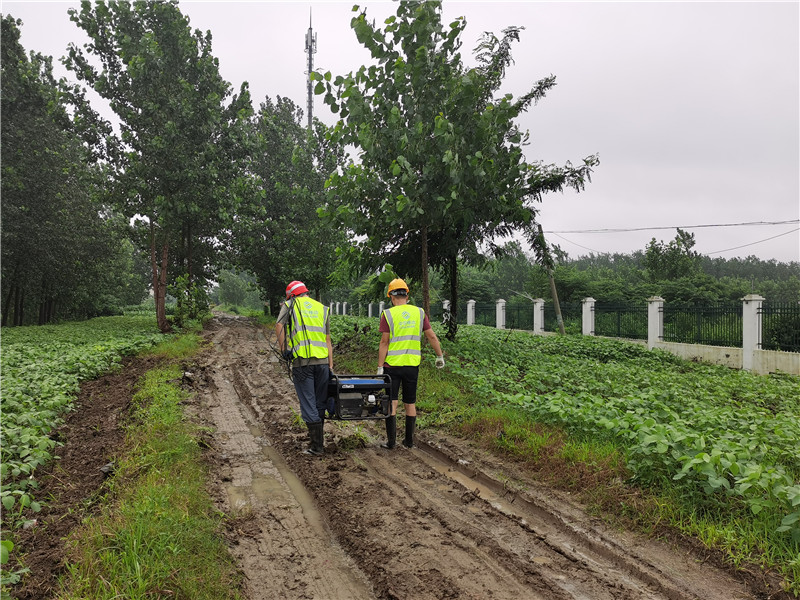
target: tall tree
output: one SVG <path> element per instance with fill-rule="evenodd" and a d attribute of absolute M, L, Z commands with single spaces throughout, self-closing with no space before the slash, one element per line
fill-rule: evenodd
<path fill-rule="evenodd" d="M 130 253 L 123 243 L 127 225 L 97 202 L 97 185 L 100 173 L 76 132 L 65 103 L 72 97 L 65 82 L 54 80 L 51 59 L 33 51 L 29 57 L 20 43 L 20 22 L 7 14 L 2 21 L 2 178 L 2 325 L 43 324 L 57 318 L 80 318 L 95 315 L 138 294 Z"/>
<path fill-rule="evenodd" d="M 230 222 L 239 201 L 240 166 L 248 150 L 244 135 L 244 122 L 252 111 L 246 82 L 231 99 L 231 86 L 220 76 L 217 59 L 213 56 L 211 32 L 192 31 L 188 18 L 181 14 L 177 1 L 83 1 L 80 10 L 70 9 L 70 17 L 92 40 L 81 49 L 71 44 L 65 64 L 107 100 L 119 120 L 119 135 L 94 136 L 94 140 L 110 149 L 111 195 L 127 217 L 143 216 L 148 228 L 152 280 L 159 329 L 169 329 L 164 307 L 167 285 L 170 247 L 179 244 L 185 258 L 185 272 L 192 276 L 195 240 L 210 240 Z"/>
<path fill-rule="evenodd" d="M 519 228 L 531 232 L 537 210 L 532 206 L 544 193 L 568 186 L 582 189 L 598 159 L 592 155 L 578 167 L 560 167 L 526 162 L 521 148 L 528 140 L 513 121 L 556 84 L 553 76 L 539 81 L 517 101 L 509 94 L 496 97 L 511 57 L 511 44 L 519 38 L 520 27 L 507 28 L 501 40 L 487 33 L 476 48 L 477 67 L 465 68 L 459 52 L 465 20 L 459 17 L 446 28 L 441 23 L 441 2 L 400 0 L 396 15 L 387 19 L 384 31 L 369 22 L 364 11 L 350 21 L 359 42 L 369 50 L 376 64 L 333 79 L 330 73 L 314 73 L 315 90 L 341 119 L 333 130 L 334 139 L 358 147 L 358 163 L 351 163 L 346 170 L 332 174 L 329 183 L 331 202 L 325 213 L 330 222 L 348 228 L 357 238 L 351 255 L 363 268 L 372 269 L 390 261 L 398 272 L 409 273 L 422 280 L 424 308 L 429 309 L 428 265 L 445 269 L 450 281 L 452 310 L 457 311 L 457 262 L 460 255 L 466 261 L 476 260 L 486 244 Z"/>
<path fill-rule="evenodd" d="M 302 110 L 291 99 L 279 97 L 273 102 L 269 97 L 262 103 L 252 125 L 255 148 L 249 170 L 260 193 L 257 199 L 241 207 L 227 239 L 236 266 L 255 274 L 265 297 L 275 311 L 289 281 L 300 279 L 318 295 L 327 287 L 336 247 L 344 238 L 343 233 L 325 227 L 316 214 L 324 202 L 324 184 L 327 177 L 341 162 L 343 153 L 340 147 L 326 139 L 326 127 L 316 119 L 311 130 L 305 128 Z"/>
<path fill-rule="evenodd" d="M 692 249 L 695 244 L 694 234 L 678 228 L 676 237 L 667 243 L 659 242 L 653 237 L 647 247 L 645 253 L 643 263 L 652 281 L 672 280 L 691 275 L 699 271 L 699 255 Z"/>

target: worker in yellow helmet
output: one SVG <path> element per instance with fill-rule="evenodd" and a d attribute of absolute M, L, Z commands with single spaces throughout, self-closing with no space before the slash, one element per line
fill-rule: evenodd
<path fill-rule="evenodd" d="M 383 311 L 381 315 L 379 328 L 381 335 L 378 357 L 378 374 L 386 374 L 391 376 L 391 415 L 385 419 L 386 423 L 387 442 L 380 447 L 391 449 L 395 447 L 396 439 L 396 414 L 401 386 L 406 417 L 404 447 L 412 448 L 416 419 L 416 392 L 421 354 L 421 341 L 423 334 L 436 353 L 435 367 L 443 369 L 445 362 L 439 339 L 431 327 L 429 320 L 421 308 L 408 304 L 408 287 L 404 280 L 397 278 L 390 282 L 387 294 L 392 303 L 392 307 Z"/>

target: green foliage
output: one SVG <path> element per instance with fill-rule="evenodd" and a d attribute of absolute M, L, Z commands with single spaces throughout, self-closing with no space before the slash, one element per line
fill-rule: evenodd
<path fill-rule="evenodd" d="M 695 244 L 694 235 L 678 228 L 675 239 L 666 244 L 656 241 L 654 237 L 647 247 L 644 257 L 644 264 L 652 281 L 672 280 L 690 275 L 698 270 L 698 253 L 691 251 Z"/>
<path fill-rule="evenodd" d="M 65 325 L 15 328 L 3 332 L 3 352 L 0 358 L 3 386 L 3 426 L 0 435 L 0 472 L 3 481 L 0 493 L 5 510 L 18 510 L 20 517 L 29 509 L 35 512 L 40 508 L 33 495 L 37 485 L 33 476 L 35 469 L 53 458 L 57 442 L 50 437 L 51 431 L 61 423 L 63 413 L 70 410 L 81 381 L 93 378 L 119 366 L 122 356 L 136 353 L 164 339 L 163 335 L 153 331 L 152 320 L 145 317 L 109 317 Z"/>
<path fill-rule="evenodd" d="M 174 284 L 168 287 L 169 293 L 176 298 L 176 305 L 172 321 L 175 326 L 182 328 L 191 321 L 201 319 L 210 314 L 208 297 L 204 289 L 195 281 L 190 281 L 188 274 L 176 278 Z"/>
<path fill-rule="evenodd" d="M 246 118 L 252 111 L 246 82 L 238 95 L 231 97 L 231 85 L 222 78 L 211 48 L 211 34 L 192 29 L 175 0 L 164 2 L 83 2 L 80 9 L 69 9 L 70 18 L 89 36 L 91 43 L 81 48 L 71 43 L 65 65 L 109 103 L 120 122 L 120 135 L 87 106 L 78 116 L 86 142 L 106 160 L 108 183 L 108 199 L 128 218 L 139 218 L 140 246 L 150 251 L 158 324 L 162 331 L 169 330 L 163 308 L 166 297 L 170 251 L 178 253 L 182 263 L 175 275 L 190 273 L 190 279 L 200 278 L 217 253 L 210 252 L 215 240 L 230 224 L 246 190 L 245 163 L 250 148 L 246 131 Z"/>
<path fill-rule="evenodd" d="M 789 377 L 763 377 L 713 366 L 687 363 L 666 353 L 650 351 L 636 345 L 584 337 L 536 337 L 521 333 L 505 333 L 475 326 L 465 331 L 452 352 L 460 358 L 450 358 L 451 369 L 474 380 L 477 393 L 523 409 L 543 423 L 556 424 L 578 436 L 611 441 L 624 448 L 634 480 L 658 488 L 674 487 L 687 503 L 708 511 L 721 506 L 740 514 L 747 509 L 773 531 L 775 539 L 785 535 L 800 545 L 800 527 L 796 522 L 800 504 L 800 488 L 795 482 L 800 472 L 795 440 L 800 439 L 800 379 Z"/>
<path fill-rule="evenodd" d="M 582 189 L 598 159 L 589 156 L 579 168 L 527 164 L 521 151 L 528 138 L 513 122 L 556 83 L 552 76 L 538 82 L 516 101 L 510 94 L 498 94 L 507 68 L 512 62 L 511 45 L 519 39 L 520 27 L 505 28 L 502 40 L 487 32 L 474 50 L 478 66 L 468 69 L 463 65 L 459 51 L 465 21 L 461 16 L 445 27 L 441 21 L 441 2 L 417 2 L 399 1 L 396 15 L 386 20 L 384 30 L 370 23 L 362 11 L 350 21 L 358 41 L 369 50 L 376 64 L 341 77 L 312 72 L 316 92 L 341 119 L 330 133 L 331 139 L 358 147 L 359 159 L 328 178 L 329 204 L 320 212 L 328 223 L 352 232 L 357 241 L 344 249 L 350 262 L 364 273 L 390 261 L 398 272 L 422 280 L 422 307 L 429 307 L 428 265 L 449 273 L 453 311 L 457 311 L 457 257 L 469 262 L 478 259 L 481 247 L 520 228 L 531 228 L 536 213 L 531 204 L 545 193 L 569 187 Z"/>
<path fill-rule="evenodd" d="M 325 203 L 324 183 L 329 173 L 336 170 L 342 159 L 342 146 L 325 139 L 327 128 L 317 120 L 309 131 L 303 124 L 302 110 L 287 98 L 278 97 L 275 103 L 267 97 L 256 116 L 249 124 L 250 142 L 254 148 L 248 170 L 253 176 L 251 193 L 239 209 L 229 234 L 223 237 L 232 265 L 255 276 L 262 293 L 262 300 L 269 303 L 272 313 L 276 315 L 287 284 L 293 280 L 302 280 L 317 296 L 328 288 L 330 274 L 334 270 L 336 246 L 345 242 L 345 232 L 323 225 L 316 213 Z M 238 300 L 224 300 L 234 304 L 244 303 Z"/>
<path fill-rule="evenodd" d="M 77 560 L 68 565 L 69 577 L 60 598 L 117 598 L 144 599 L 152 597 L 154 589 L 165 595 L 181 594 L 196 599 L 240 598 L 238 579 L 233 562 L 219 533 L 221 519 L 205 489 L 207 471 L 198 442 L 199 432 L 196 426 L 185 422 L 181 405 L 187 396 L 174 382 L 182 374 L 178 365 L 148 372 L 140 381 L 134 399 L 134 424 L 128 431 L 128 451 L 121 459 L 110 484 L 116 499 L 69 541 Z"/>
<path fill-rule="evenodd" d="M 260 297 L 260 293 L 255 276 L 246 272 L 237 272 L 226 270 L 222 270 L 218 278 L 218 286 L 212 290 L 211 296 L 216 303 L 247 308 L 252 310 L 263 309 L 264 303 Z"/>
<path fill-rule="evenodd" d="M 2 244 L 2 273 L 3 325 L 42 324 L 59 320 L 118 314 L 120 306 L 139 301 L 144 297 L 146 287 L 133 248 L 126 240 L 129 228 L 127 222 L 108 209 L 98 198 L 104 180 L 103 169 L 94 164 L 68 115 L 67 104 L 70 96 L 62 81 L 56 82 L 52 72 L 52 59 L 36 53 L 27 56 L 20 43 L 19 23 L 6 14 L 2 21 L 2 139 L 3 155 L 1 176 L 3 211 Z"/>

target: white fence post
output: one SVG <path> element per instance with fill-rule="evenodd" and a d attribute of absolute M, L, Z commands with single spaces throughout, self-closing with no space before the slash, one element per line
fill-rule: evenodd
<path fill-rule="evenodd" d="M 475 325 L 475 310 L 476 300 L 468 300 L 467 303 L 467 325 Z"/>
<path fill-rule="evenodd" d="M 663 313 L 664 299 L 658 296 L 647 298 L 648 306 L 648 338 L 647 345 L 648 349 L 653 349 L 658 341 L 663 341 Z"/>
<path fill-rule="evenodd" d="M 368 305 L 368 317 L 371 318 L 373 317 L 373 311 L 372 304 L 371 301 Z"/>
<path fill-rule="evenodd" d="M 533 330 L 535 334 L 544 334 L 544 308 L 545 300 L 541 298 L 533 299 Z"/>
<path fill-rule="evenodd" d="M 342 313 L 343 315 L 347 315 L 347 302 L 343 302 L 342 305 Z"/>
<path fill-rule="evenodd" d="M 385 303 L 386 302 L 382 301 L 380 302 L 379 303 L 379 310 L 378 315 L 380 318 L 380 316 L 384 310 Z"/>
<path fill-rule="evenodd" d="M 340 311 L 341 307 L 341 302 L 336 302 L 336 314 L 339 315 L 342 313 Z"/>
<path fill-rule="evenodd" d="M 742 298 L 743 305 L 742 316 L 742 368 L 749 371 L 753 371 L 755 350 L 759 349 L 761 342 L 761 323 L 760 314 L 763 302 L 765 298 L 756 294 L 751 294 Z"/>
<path fill-rule="evenodd" d="M 496 303 L 496 329 L 505 329 L 506 316 L 505 311 L 506 301 L 503 299 L 498 299 Z"/>
<path fill-rule="evenodd" d="M 329 304 L 329 314 L 335 314 L 334 310 L 335 306 L 335 304 L 332 300 Z"/>
<path fill-rule="evenodd" d="M 583 299 L 582 304 L 582 334 L 591 336 L 595 335 L 595 310 L 594 310 L 596 301 L 594 298 L 588 297 Z"/>
<path fill-rule="evenodd" d="M 445 323 L 448 321 L 448 316 L 450 312 L 450 304 L 451 304 L 449 300 L 443 300 L 442 303 L 443 309 L 442 322 Z"/>

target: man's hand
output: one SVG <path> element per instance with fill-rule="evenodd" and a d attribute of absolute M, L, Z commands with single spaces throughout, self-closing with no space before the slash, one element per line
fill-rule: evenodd
<path fill-rule="evenodd" d="M 444 367 L 445 366 L 445 362 L 444 357 L 442 354 L 441 356 L 437 356 L 435 362 L 435 366 L 440 369 Z"/>
<path fill-rule="evenodd" d="M 383 375 L 384 373 L 384 367 L 380 366 L 377 369 L 377 375 Z"/>

